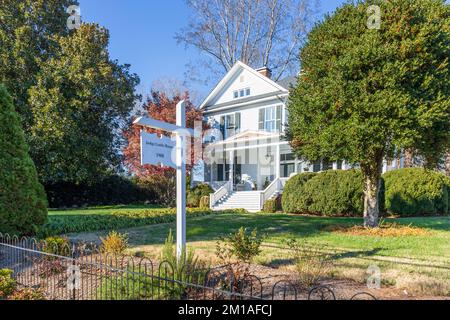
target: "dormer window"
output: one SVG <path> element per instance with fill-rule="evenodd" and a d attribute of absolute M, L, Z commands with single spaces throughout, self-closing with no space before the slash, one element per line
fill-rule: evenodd
<path fill-rule="evenodd" d="M 246 96 L 250 96 L 251 92 L 251 90 L 250 88 L 247 88 L 243 89 L 237 90 L 233 92 L 233 97 L 234 99 L 248 97 Z"/>

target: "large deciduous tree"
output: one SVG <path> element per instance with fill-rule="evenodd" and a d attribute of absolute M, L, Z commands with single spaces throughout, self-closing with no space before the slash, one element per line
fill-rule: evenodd
<path fill-rule="evenodd" d="M 272 68 L 274 79 L 278 79 L 284 74 L 298 71 L 298 63 L 296 56 L 305 38 L 314 9 L 313 3 L 318 2 L 311 0 L 213 0 L 186 0 L 193 13 L 189 24 L 176 35 L 178 42 L 191 46 L 199 50 L 206 58 L 201 64 L 217 75 L 227 71 L 239 60 L 254 67 L 266 66 Z M 195 64 L 197 70 L 199 64 Z"/>
<path fill-rule="evenodd" d="M 58 51 L 53 57 L 39 63 L 40 71 L 36 78 L 36 84 L 29 89 L 29 104 L 33 119 L 29 139 L 32 146 L 31 153 L 37 166 L 41 181 L 48 183 L 61 181 L 72 182 L 89 182 L 104 174 L 108 170 L 120 166 L 122 160 L 119 156 L 123 140 L 116 138 L 127 121 L 136 101 L 135 88 L 139 82 L 138 76 L 130 73 L 128 65 L 121 65 L 110 59 L 108 51 L 109 35 L 107 30 L 91 24 L 84 24 L 69 36 L 56 36 L 52 38 L 58 46 Z"/>
<path fill-rule="evenodd" d="M 69 15 L 66 11 L 69 5 L 77 5 L 79 1 L 73 0 L 0 0 L 0 80 L 7 88 L 12 97 L 17 110 L 21 116 L 26 133 L 31 125 L 32 115 L 28 103 L 28 89 L 36 83 L 36 77 L 40 69 L 39 64 L 54 55 L 57 45 L 53 39 L 55 35 L 66 36 L 70 32 L 67 26 L 67 19 Z"/>
<path fill-rule="evenodd" d="M 347 4 L 340 8 L 312 30 L 300 55 L 302 70 L 297 86 L 290 96 L 288 137 L 297 154 L 305 159 L 314 160 L 324 157 L 334 160 L 343 159 L 360 166 L 364 177 L 364 224 L 372 228 L 378 224 L 379 214 L 379 194 L 383 160 L 392 157 L 403 149 L 411 149 L 423 157 L 427 166 L 433 169 L 449 144 L 450 112 L 449 58 L 450 30 L 449 5 L 441 0 L 425 0 L 421 1 L 395 0 L 389 1 L 370 1 L 381 8 L 381 24 L 379 29 L 368 29 L 369 1 Z"/>
<path fill-rule="evenodd" d="M 27 235 L 36 233 L 41 225 L 46 221 L 47 215 L 47 205 L 45 192 L 43 186 L 39 183 L 35 166 L 28 153 L 28 146 L 25 140 L 25 136 L 22 129 L 19 116 L 13 107 L 12 100 L 3 85 L 0 85 L 0 233 L 23 234 Z"/>

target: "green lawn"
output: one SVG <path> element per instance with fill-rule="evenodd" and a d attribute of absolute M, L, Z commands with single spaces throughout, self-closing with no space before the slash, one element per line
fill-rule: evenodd
<path fill-rule="evenodd" d="M 423 294 L 450 295 L 450 217 L 437 217 L 386 219 L 386 221 L 404 225 L 411 225 L 427 229 L 430 234 L 418 236 L 387 237 L 350 235 L 330 231 L 330 226 L 343 225 L 361 225 L 363 221 L 359 218 L 336 218 L 305 216 L 283 214 L 215 213 L 190 210 L 187 221 L 187 234 L 188 244 L 201 258 L 214 260 L 216 242 L 221 236 L 237 231 L 240 227 L 257 228 L 260 233 L 266 236 L 261 255 L 257 258 L 256 263 L 277 268 L 292 268 L 291 253 L 283 242 L 289 238 L 305 239 L 309 245 L 316 246 L 335 254 L 336 274 L 340 277 L 364 281 L 368 267 L 374 264 L 382 268 L 383 282 Z M 114 229 L 128 234 L 132 253 L 139 252 L 152 258 L 158 257 L 163 243 L 170 229 L 175 230 L 175 211 L 171 209 L 139 207 L 110 207 L 50 212 L 49 225 L 60 231 L 66 229 L 73 240 L 98 241 L 100 236 L 104 236 L 109 230 Z M 80 233 L 84 227 L 88 232 Z"/>
<path fill-rule="evenodd" d="M 112 230 L 172 222 L 176 220 L 176 214 L 175 209 L 164 208 L 153 206 L 108 206 L 104 207 L 98 207 L 81 209 L 61 210 L 49 210 L 49 217 L 48 221 L 44 226 L 39 236 L 43 237 L 70 233 L 89 232 L 105 230 Z M 188 209 L 187 213 L 189 217 L 196 217 L 213 214 L 213 212 L 196 209 Z"/>

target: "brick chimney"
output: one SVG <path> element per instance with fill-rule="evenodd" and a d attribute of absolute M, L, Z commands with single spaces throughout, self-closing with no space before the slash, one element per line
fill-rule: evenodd
<path fill-rule="evenodd" d="M 270 68 L 266 67 L 263 67 L 255 70 L 264 76 L 270 79 L 272 75 L 272 70 L 271 72 Z"/>

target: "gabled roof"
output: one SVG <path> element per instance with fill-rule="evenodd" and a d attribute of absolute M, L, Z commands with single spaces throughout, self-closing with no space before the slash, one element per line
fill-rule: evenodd
<path fill-rule="evenodd" d="M 240 61 L 237 61 L 235 64 L 227 73 L 215 87 L 203 102 L 200 106 L 200 109 L 204 109 L 208 104 L 228 83 L 233 77 L 236 73 L 243 69 L 247 70 L 247 71 L 263 80 L 267 83 L 271 85 L 279 91 L 286 93 L 290 92 L 285 88 L 272 80 L 261 74 L 259 72 Z"/>

